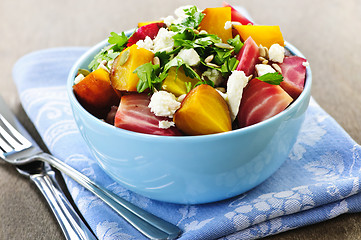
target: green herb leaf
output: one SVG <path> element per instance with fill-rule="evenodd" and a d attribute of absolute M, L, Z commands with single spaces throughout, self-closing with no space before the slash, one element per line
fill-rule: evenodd
<path fill-rule="evenodd" d="M 194 88 L 200 85 L 205 84 L 209 85 L 213 87 L 214 87 L 214 82 L 208 79 L 201 79 L 201 80 L 197 82 L 194 86 Z"/>
<path fill-rule="evenodd" d="M 204 14 L 201 12 L 199 12 L 196 6 L 192 6 L 192 7 L 185 9 L 184 10 L 184 11 L 187 16 L 181 23 L 177 24 L 172 24 L 170 28 L 173 31 L 181 31 L 188 28 L 193 29 L 197 29 L 199 25 L 204 17 Z"/>
<path fill-rule="evenodd" d="M 215 64 L 220 65 L 224 64 L 231 55 L 234 50 L 231 50 L 220 48 L 215 47 L 214 50 L 216 53 L 213 61 L 214 61 Z"/>
<path fill-rule="evenodd" d="M 184 83 L 186 87 L 186 92 L 189 93 L 191 91 L 192 87 L 192 83 L 190 82 L 184 82 Z"/>
<path fill-rule="evenodd" d="M 237 35 L 232 39 L 227 40 L 228 44 L 229 44 L 234 47 L 234 50 L 236 54 L 238 53 L 243 46 L 244 45 L 240 39 L 240 37 L 241 36 Z"/>
<path fill-rule="evenodd" d="M 119 50 L 118 52 L 115 52 L 111 47 L 113 46 L 108 46 L 104 48 L 99 52 L 99 53 L 94 56 L 93 60 L 89 63 L 88 68 L 93 71 L 97 69 L 100 63 L 104 60 L 108 62 L 113 60 L 120 54 Z"/>
<path fill-rule="evenodd" d="M 118 51 L 120 51 L 124 49 L 126 42 L 127 44 L 128 38 L 123 31 L 120 35 L 114 32 L 111 32 L 110 35 L 111 35 L 108 39 L 109 44 L 114 44 L 113 49 L 113 50 Z"/>
<path fill-rule="evenodd" d="M 157 72 L 159 72 L 159 65 L 154 65 L 151 63 L 146 63 L 136 68 L 133 73 L 135 73 L 138 75 L 139 79 L 137 86 L 137 91 L 140 93 L 144 91 L 149 88 L 152 91 L 154 91 L 154 87 L 158 89 L 160 84 L 164 79 L 166 76 L 163 75 L 164 78 L 157 77 Z"/>
<path fill-rule="evenodd" d="M 277 72 L 273 73 L 268 73 L 256 78 L 264 82 L 274 85 L 281 85 L 279 84 L 283 81 L 283 77 L 282 74 L 281 74 Z"/>
<path fill-rule="evenodd" d="M 228 58 L 221 67 L 222 68 L 218 69 L 220 71 L 224 77 L 226 77 L 231 74 L 231 72 L 235 70 L 236 69 L 239 62 L 236 58 L 232 57 L 234 58 Z"/>

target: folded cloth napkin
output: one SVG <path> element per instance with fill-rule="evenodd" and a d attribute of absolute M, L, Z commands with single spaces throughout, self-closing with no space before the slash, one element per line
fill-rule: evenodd
<path fill-rule="evenodd" d="M 299 227 L 327 220 L 344 213 L 361 211 L 361 187 L 360 180 L 361 158 L 361 149 L 333 119 L 312 99 L 302 129 L 289 157 L 279 170 L 259 186 L 239 196 L 223 201 L 200 205 L 185 205 L 173 204 L 152 200 L 134 193 L 117 184 L 103 172 L 92 157 L 75 124 L 68 100 L 65 86 L 68 72 L 76 60 L 85 52 L 88 48 L 57 48 L 32 53 L 21 58 L 14 67 L 13 74 L 22 104 L 52 154 L 110 190 L 144 209 L 180 227 L 184 231 L 180 239 L 253 239 L 275 234 Z M 99 239 L 144 239 L 142 235 L 135 230 L 98 198 L 69 178 L 64 175 L 67 186 L 76 205 Z"/>

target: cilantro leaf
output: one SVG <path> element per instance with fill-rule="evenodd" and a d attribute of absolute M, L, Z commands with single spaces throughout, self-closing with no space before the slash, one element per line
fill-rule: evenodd
<path fill-rule="evenodd" d="M 108 39 L 108 43 L 112 45 L 104 47 L 99 53 L 94 56 L 93 60 L 89 63 L 88 68 L 92 70 L 96 70 L 101 62 L 105 60 L 109 63 L 109 62 L 114 60 L 126 46 L 127 41 L 128 43 L 128 38 L 123 31 L 120 35 L 114 32 L 111 32 L 110 35 L 111 35 Z"/>
<path fill-rule="evenodd" d="M 281 85 L 279 84 L 283 81 L 283 77 L 282 74 L 281 74 L 277 72 L 273 73 L 268 73 L 256 78 L 264 82 L 274 85 Z"/>
<path fill-rule="evenodd" d="M 104 48 L 99 52 L 99 53 L 94 56 L 93 60 L 89 63 L 88 68 L 91 70 L 96 70 L 102 61 L 106 61 L 109 62 L 115 59 L 120 53 L 120 51 L 116 52 L 110 48 L 113 46 L 108 46 Z"/>
<path fill-rule="evenodd" d="M 182 65 L 186 76 L 193 78 L 195 78 L 199 80 L 201 80 L 200 76 L 187 64 L 185 63 L 183 59 L 179 57 L 175 57 L 166 64 L 163 71 L 166 72 L 172 67 L 177 67 L 177 71 Z"/>
<path fill-rule="evenodd" d="M 229 58 L 230 58 L 234 50 L 231 50 L 220 48 L 215 47 L 214 50 L 216 53 L 214 57 L 214 60 L 215 64 L 220 65 L 224 64 L 227 60 Z"/>
<path fill-rule="evenodd" d="M 110 35 L 112 35 L 108 38 L 108 42 L 109 44 L 113 44 L 115 45 L 111 48 L 116 51 L 120 51 L 124 49 L 126 42 L 127 44 L 128 38 L 123 31 L 120 35 L 114 32 L 111 32 Z"/>
<path fill-rule="evenodd" d="M 154 56 L 154 57 L 158 57 L 160 61 L 160 66 L 162 66 L 166 65 L 169 61 L 171 57 L 171 55 L 165 51 L 161 52 L 156 52 Z"/>
<path fill-rule="evenodd" d="M 183 10 L 187 16 L 181 23 L 177 24 L 172 24 L 170 28 L 173 31 L 181 31 L 188 28 L 193 29 L 197 29 L 199 25 L 204 17 L 204 14 L 201 12 L 199 12 L 196 6 L 192 6 L 192 7 L 184 9 Z"/>
<path fill-rule="evenodd" d="M 228 75 L 237 68 L 237 66 L 239 62 L 236 58 L 228 58 L 221 67 L 222 68 L 218 69 L 222 74 L 223 76 L 227 76 Z"/>
<path fill-rule="evenodd" d="M 137 86 L 137 91 L 140 93 L 144 91 L 149 88 L 152 92 L 156 87 L 158 89 L 160 84 L 164 79 L 166 76 L 162 75 L 164 78 L 158 77 L 157 78 L 157 73 L 159 70 L 159 65 L 153 65 L 151 62 L 141 65 L 135 69 L 133 73 L 135 73 L 138 75 L 139 79 Z"/>
<path fill-rule="evenodd" d="M 200 85 L 205 84 L 209 85 L 213 87 L 214 87 L 214 82 L 208 79 L 202 79 L 198 81 L 194 86 L 194 88 Z"/>
<path fill-rule="evenodd" d="M 243 46 L 244 45 L 240 39 L 240 37 L 241 36 L 237 35 L 232 39 L 227 40 L 228 44 L 229 44 L 234 47 L 234 50 L 236 54 L 238 53 Z"/>

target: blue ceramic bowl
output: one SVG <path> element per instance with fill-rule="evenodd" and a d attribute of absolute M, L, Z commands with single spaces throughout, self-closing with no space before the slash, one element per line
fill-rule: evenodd
<path fill-rule="evenodd" d="M 274 173 L 286 159 L 295 142 L 309 103 L 312 79 L 311 70 L 307 67 L 306 85 L 303 92 L 288 108 L 279 114 L 263 122 L 244 128 L 224 133 L 201 136 L 188 136 L 180 137 L 158 136 L 133 132 L 117 128 L 98 119 L 86 111 L 78 102 L 72 90 L 73 82 L 79 68 L 86 68 L 96 53 L 107 44 L 106 40 L 88 50 L 75 64 L 68 76 L 67 89 L 74 116 L 81 133 L 95 158 L 107 174 L 120 184 L 133 191 L 149 198 L 168 202 L 186 204 L 196 204 L 212 202 L 229 198 L 245 192 L 260 184 Z M 287 42 L 287 48 L 292 54 L 305 57 L 294 47 Z"/>

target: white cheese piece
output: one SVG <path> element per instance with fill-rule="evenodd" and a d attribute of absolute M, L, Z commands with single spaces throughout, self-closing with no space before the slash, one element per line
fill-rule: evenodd
<path fill-rule="evenodd" d="M 302 65 L 306 67 L 309 66 L 309 62 L 307 61 L 305 62 L 303 62 Z"/>
<path fill-rule="evenodd" d="M 186 96 L 186 94 L 181 94 L 183 95 L 180 95 L 177 99 L 178 102 L 182 102 Z"/>
<path fill-rule="evenodd" d="M 256 67 L 255 68 L 257 72 L 258 76 L 261 76 L 268 73 L 272 73 L 276 72 L 275 69 L 272 68 L 272 66 L 265 64 L 258 64 L 254 66 Z"/>
<path fill-rule="evenodd" d="M 83 74 L 79 74 L 75 77 L 74 82 L 74 84 L 77 84 L 82 81 L 85 77 Z"/>
<path fill-rule="evenodd" d="M 204 73 L 201 75 L 206 77 L 213 82 L 216 87 L 221 85 L 223 81 L 222 75 L 219 70 L 208 68 L 207 70 L 203 72 Z"/>
<path fill-rule="evenodd" d="M 174 16 L 170 16 L 172 15 L 168 16 L 164 18 L 163 19 L 164 24 L 168 25 L 166 26 L 169 27 L 173 22 L 174 24 L 175 20 Z"/>
<path fill-rule="evenodd" d="M 278 44 L 273 44 L 269 49 L 269 60 L 276 62 L 283 63 L 283 62 L 285 51 L 284 47 Z"/>
<path fill-rule="evenodd" d="M 224 93 L 217 89 L 215 89 L 222 97 L 226 102 L 228 101 L 228 97 L 227 93 Z"/>
<path fill-rule="evenodd" d="M 148 36 L 145 36 L 147 37 L 143 40 L 138 40 L 136 43 L 136 45 L 139 47 L 137 48 L 142 48 L 146 49 L 150 51 L 153 51 L 154 44 L 152 39 Z"/>
<path fill-rule="evenodd" d="M 177 101 L 177 98 L 171 93 L 164 91 L 160 91 L 156 92 L 152 95 L 151 100 L 148 106 L 153 113 L 157 116 L 161 116 L 168 117 L 172 118 L 174 114 L 178 109 L 180 107 L 181 103 Z"/>
<path fill-rule="evenodd" d="M 174 45 L 174 41 L 173 37 L 176 33 L 172 31 L 169 31 L 165 28 L 160 28 L 158 33 L 154 40 L 153 41 L 154 46 L 153 47 L 153 52 L 160 52 L 164 51 L 169 52 L 173 50 Z"/>
<path fill-rule="evenodd" d="M 236 117 L 238 113 L 243 91 L 243 89 L 248 83 L 248 78 L 243 71 L 239 71 L 235 70 L 236 71 L 232 71 L 232 73 L 229 77 L 227 83 L 227 97 L 226 101 L 228 105 L 230 112 L 232 123 Z"/>
<path fill-rule="evenodd" d="M 190 49 L 183 49 L 179 52 L 177 56 L 181 58 L 186 63 L 190 66 L 195 66 L 199 64 L 200 62 L 200 57 L 196 51 L 192 48 Z"/>
<path fill-rule="evenodd" d="M 224 29 L 227 30 L 231 28 L 232 28 L 232 22 L 230 21 L 226 21 L 225 24 Z"/>
<path fill-rule="evenodd" d="M 159 128 L 163 129 L 167 129 L 171 127 L 174 127 L 175 125 L 176 124 L 172 121 L 161 120 L 163 121 L 159 121 Z"/>

